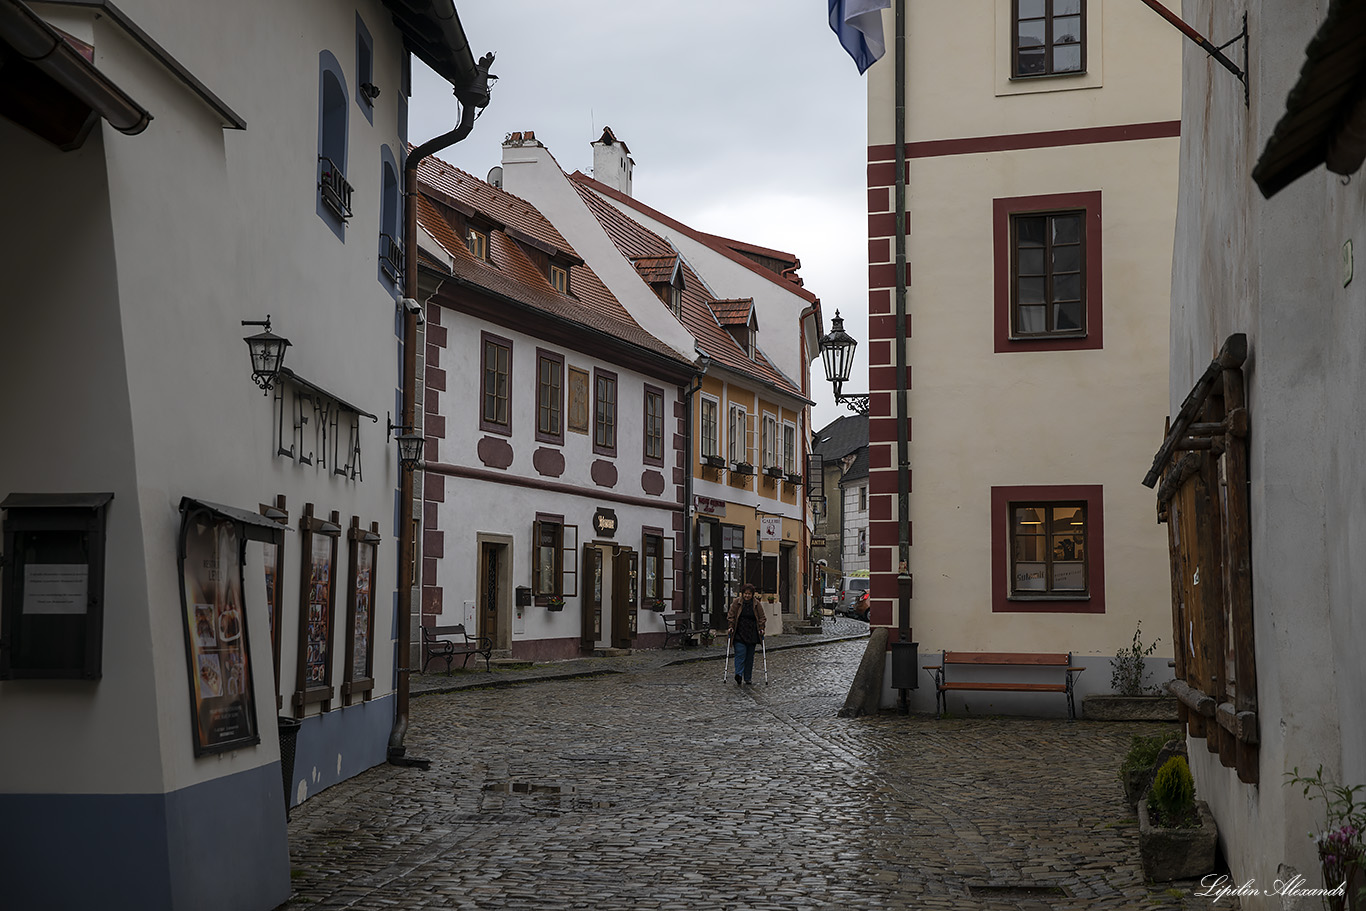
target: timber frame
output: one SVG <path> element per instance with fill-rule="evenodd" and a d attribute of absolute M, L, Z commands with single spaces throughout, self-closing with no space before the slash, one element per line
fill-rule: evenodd
<path fill-rule="evenodd" d="M 1185 399 L 1142 483 L 1157 488 L 1158 521 L 1167 523 L 1171 564 L 1175 678 L 1168 688 L 1180 700 L 1179 715 L 1191 738 L 1203 738 L 1210 753 L 1218 753 L 1223 767 L 1236 768 L 1240 782 L 1258 783 L 1259 724 L 1253 623 L 1247 449 L 1249 426 L 1242 367 L 1248 354 L 1246 334 L 1231 335 Z"/>

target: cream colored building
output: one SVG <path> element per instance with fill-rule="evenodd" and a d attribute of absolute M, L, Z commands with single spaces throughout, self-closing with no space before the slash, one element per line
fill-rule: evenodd
<path fill-rule="evenodd" d="M 1169 300 L 1180 119 L 1180 34 L 1141 4 L 1106 4 L 1092 0 L 983 0 L 951 4 L 908 1 L 905 5 L 909 423 L 911 632 L 924 665 L 941 650 L 1072 653 L 1085 667 L 1077 692 L 1109 692 L 1110 661 L 1142 622 L 1145 640 L 1163 639 L 1149 662 L 1153 683 L 1169 675 L 1169 584 L 1164 533 L 1156 523 L 1151 496 L 1138 484 L 1168 410 L 1166 387 Z M 869 72 L 870 392 L 870 547 L 875 623 L 896 627 L 898 548 L 895 389 L 895 9 L 883 13 L 888 52 Z M 1063 712 L 1061 697 L 969 692 L 948 699 L 953 712 Z M 930 709 L 935 695 L 924 674 L 912 705 Z M 884 705 L 897 697 L 885 676 Z"/>

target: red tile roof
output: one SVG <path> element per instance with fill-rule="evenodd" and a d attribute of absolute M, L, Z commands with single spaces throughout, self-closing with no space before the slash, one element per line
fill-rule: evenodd
<path fill-rule="evenodd" d="M 747 325 L 753 313 L 754 303 L 752 298 L 744 299 L 718 300 L 709 302 L 709 306 L 721 326 L 742 325 Z"/>
<path fill-rule="evenodd" d="M 721 325 L 711 307 L 714 302 L 705 290 L 706 286 L 691 268 L 686 259 L 682 259 L 684 286 L 682 294 L 682 322 L 701 348 L 717 363 L 806 400 L 800 388 L 782 373 L 760 351 L 752 361 L 732 336 Z M 588 187 L 575 183 L 575 188 L 623 256 L 632 261 L 647 257 L 679 256 L 663 238 L 636 222 L 616 207 L 598 196 Z"/>
<path fill-rule="evenodd" d="M 670 256 L 661 256 L 641 257 L 634 260 L 633 264 L 643 280 L 650 284 L 663 283 L 670 283 L 679 265 L 679 256 L 675 254 Z"/>
<path fill-rule="evenodd" d="M 649 207 L 632 197 L 624 194 L 576 170 L 570 177 L 577 184 L 625 205 L 646 216 L 710 248 L 812 304 L 818 303 L 817 297 L 799 285 L 794 272 L 789 275 L 781 275 L 760 265 L 732 245 L 741 243 L 698 231 Z M 760 255 L 778 254 L 773 258 L 796 260 L 792 255 L 768 250 Z M 755 253 L 766 249 L 744 244 Z"/>
<path fill-rule="evenodd" d="M 493 186 L 431 155 L 418 165 L 418 179 L 425 193 L 458 209 L 476 211 L 500 227 L 510 228 L 525 235 L 549 253 L 562 253 L 574 261 L 582 261 L 571 246 L 546 218 L 528 202 Z"/>
<path fill-rule="evenodd" d="M 582 264 L 570 266 L 569 296 L 557 292 L 523 247 L 525 237 L 558 239 L 557 250 L 573 250 L 530 204 L 459 171 L 460 179 L 445 182 L 446 191 L 419 181 L 418 222 L 452 258 L 451 273 L 469 284 L 559 318 L 570 321 L 670 359 L 687 368 L 691 361 L 639 326 L 590 268 Z M 518 226 L 510 231 L 499 228 L 490 232 L 488 260 L 477 259 L 440 208 L 441 204 L 497 221 L 500 213 L 516 212 Z M 445 270 L 446 266 L 424 252 L 420 254 L 425 265 Z"/>

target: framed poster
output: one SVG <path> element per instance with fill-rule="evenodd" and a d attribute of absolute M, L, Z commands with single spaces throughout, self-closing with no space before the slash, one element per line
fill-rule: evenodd
<path fill-rule="evenodd" d="M 266 603 L 270 629 L 275 690 L 277 709 L 282 705 L 280 678 L 281 639 L 282 619 L 279 614 L 283 607 L 284 551 L 282 544 L 274 542 L 263 542 L 263 558 L 266 589 Z M 274 506 L 260 505 L 259 510 L 262 515 L 287 527 L 288 515 L 285 509 L 285 496 L 278 495 Z"/>
<path fill-rule="evenodd" d="M 249 641 L 243 598 L 244 537 L 235 521 L 201 508 L 183 512 L 180 544 L 181 590 L 192 714 L 194 721 L 194 750 L 195 756 L 226 751 L 259 743 L 252 678 L 248 661 Z"/>
<path fill-rule="evenodd" d="M 311 704 L 321 702 L 323 711 L 329 710 L 334 693 L 332 674 L 335 578 L 338 542 L 341 532 L 338 513 L 333 511 L 328 522 L 313 516 L 313 504 L 307 504 L 300 522 L 301 540 L 301 562 L 300 627 L 297 681 L 293 702 L 295 708 L 301 710 Z"/>
<path fill-rule="evenodd" d="M 375 573 L 379 544 L 382 540 L 378 522 L 372 522 L 369 530 L 360 529 L 360 518 L 353 516 L 348 534 L 350 554 L 350 574 L 348 582 L 348 632 L 344 679 L 342 691 L 346 704 L 369 699 L 374 686 L 373 652 Z"/>

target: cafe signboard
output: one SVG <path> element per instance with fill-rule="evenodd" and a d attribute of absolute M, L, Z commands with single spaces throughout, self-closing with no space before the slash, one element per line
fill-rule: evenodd
<path fill-rule="evenodd" d="M 614 510 L 606 508 L 598 508 L 593 517 L 593 525 L 596 535 L 614 538 L 617 530 L 617 517 Z"/>

